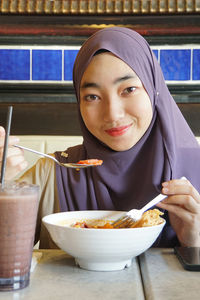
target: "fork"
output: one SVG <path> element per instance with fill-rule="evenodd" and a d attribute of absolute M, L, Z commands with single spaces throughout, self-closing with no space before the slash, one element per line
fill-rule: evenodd
<path fill-rule="evenodd" d="M 34 153 L 48 158 L 52 160 L 58 164 L 58 165 L 63 166 L 69 168 L 76 168 L 74 169 L 86 168 L 94 166 L 97 166 L 94 164 L 86 164 L 70 163 L 62 163 L 60 162 L 53 156 L 46 154 L 43 153 L 26 147 L 19 145 L 13 145 L 13 146 L 24 150 L 29 151 Z"/>
<path fill-rule="evenodd" d="M 152 200 L 146 204 L 143 208 L 139 209 L 133 209 L 129 211 L 123 216 L 118 219 L 112 223 L 111 224 L 114 228 L 131 227 L 133 224 L 141 219 L 144 212 L 152 207 L 158 203 L 168 197 L 165 195 L 160 194 L 157 196 Z"/>
<path fill-rule="evenodd" d="M 139 221 L 142 217 L 143 213 L 152 207 L 166 198 L 167 198 L 167 196 L 162 194 L 160 194 L 157 196 L 149 202 L 142 208 L 138 210 L 139 209 L 133 209 L 125 213 L 125 215 L 116 220 L 112 223 L 111 224 L 114 228 L 131 227 L 135 222 Z M 183 180 L 187 180 L 188 179 L 184 176 L 183 176 L 179 179 Z"/>

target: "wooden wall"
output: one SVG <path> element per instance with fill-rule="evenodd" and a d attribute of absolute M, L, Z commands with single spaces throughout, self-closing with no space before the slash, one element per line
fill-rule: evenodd
<path fill-rule="evenodd" d="M 13 117 L 11 129 L 11 134 L 20 135 L 24 134 L 33 135 L 81 135 L 81 130 L 80 130 L 77 112 L 77 108 L 75 103 L 60 103 L 59 105 L 56 103 L 47 103 L 49 104 L 41 103 L 34 104 L 32 103 L 26 103 L 21 104 L 13 104 Z M 200 136 L 200 103 L 185 104 L 183 103 L 178 105 L 189 125 L 196 136 Z M 1 125 L 5 126 L 8 103 L 4 104 L 0 103 L 0 115 Z"/>

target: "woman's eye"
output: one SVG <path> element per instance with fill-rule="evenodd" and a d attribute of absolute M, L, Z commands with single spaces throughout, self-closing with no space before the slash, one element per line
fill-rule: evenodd
<path fill-rule="evenodd" d="M 83 98 L 87 101 L 94 101 L 99 99 L 100 98 L 96 95 L 87 95 Z"/>
<path fill-rule="evenodd" d="M 129 87 L 125 89 L 124 89 L 122 93 L 123 94 L 130 94 L 134 92 L 136 88 L 134 87 Z"/>

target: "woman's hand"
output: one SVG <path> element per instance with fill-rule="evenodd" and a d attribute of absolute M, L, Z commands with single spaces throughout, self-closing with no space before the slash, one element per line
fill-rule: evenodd
<path fill-rule="evenodd" d="M 7 159 L 6 163 L 5 180 L 11 180 L 21 171 L 27 167 L 27 161 L 25 161 L 24 155 L 22 150 L 12 146 L 15 144 L 19 142 L 19 138 L 18 138 L 14 136 L 10 136 L 9 139 L 8 144 Z M 4 141 L 5 137 L 5 132 L 4 128 L 0 126 L 0 169 L 1 169 L 3 154 Z"/>
<path fill-rule="evenodd" d="M 180 242 L 184 246 L 191 246 L 195 247 L 200 246 L 200 195 L 197 191 L 187 179 L 178 179 L 172 180 L 162 183 L 162 193 L 168 196 L 168 197 L 157 205 L 159 207 L 168 210 L 171 225 L 175 231 Z"/>

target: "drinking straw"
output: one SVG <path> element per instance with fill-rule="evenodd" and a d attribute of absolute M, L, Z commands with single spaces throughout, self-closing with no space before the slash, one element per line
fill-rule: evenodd
<path fill-rule="evenodd" d="M 4 144 L 3 155 L 1 171 L 1 175 L 0 182 L 3 190 L 4 186 L 4 181 L 6 165 L 6 161 L 8 145 L 8 140 L 10 133 L 11 121 L 12 117 L 12 113 L 13 107 L 11 106 L 8 107 L 7 118 L 6 124 L 5 139 Z"/>

